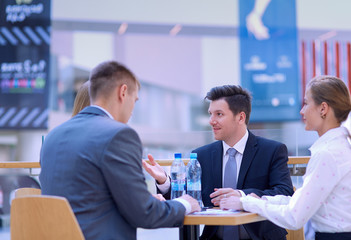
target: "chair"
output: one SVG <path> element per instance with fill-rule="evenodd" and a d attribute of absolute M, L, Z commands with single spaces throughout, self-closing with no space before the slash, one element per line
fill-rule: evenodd
<path fill-rule="evenodd" d="M 82 232 L 74 214 L 66 198 L 54 196 L 38 195 L 34 196 L 30 196 L 14 198 L 11 205 L 10 227 L 11 237 L 12 240 L 35 239 L 45 239 L 54 240 L 71 239 L 73 240 L 84 239 Z"/>
<path fill-rule="evenodd" d="M 36 179 L 30 176 L 22 174 L 18 174 L 8 173 L 6 174 L 0 174 L 0 187 L 2 191 L 2 195 L 3 199 L 2 211 L 4 215 L 10 214 L 10 208 L 11 208 L 10 204 L 15 195 L 15 190 L 19 188 L 40 188 L 40 185 Z"/>
<path fill-rule="evenodd" d="M 15 190 L 15 198 L 20 197 L 36 195 L 41 195 L 41 189 L 35 188 L 20 188 Z"/>
<path fill-rule="evenodd" d="M 304 228 L 303 227 L 297 230 L 290 230 L 286 229 L 288 233 L 286 237 L 287 239 L 288 240 L 305 240 L 304 232 Z"/>

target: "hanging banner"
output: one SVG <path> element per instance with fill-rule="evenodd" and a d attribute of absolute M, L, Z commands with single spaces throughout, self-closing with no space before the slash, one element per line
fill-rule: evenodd
<path fill-rule="evenodd" d="M 300 101 L 298 61 L 297 33 L 296 20 L 296 11 L 295 0 L 239 0 L 240 18 L 239 34 L 240 38 L 241 78 L 241 85 L 252 93 L 253 98 L 252 103 L 252 111 L 250 120 L 253 122 L 282 121 L 296 120 L 300 119 L 299 111 L 301 106 Z"/>
<path fill-rule="evenodd" d="M 50 1 L 40 0 L 1 0 L 0 3 L 0 129 L 46 129 L 48 124 L 48 103 L 50 44 Z"/>

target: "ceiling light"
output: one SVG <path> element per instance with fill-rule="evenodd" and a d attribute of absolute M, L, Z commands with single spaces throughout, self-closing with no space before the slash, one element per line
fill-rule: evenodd
<path fill-rule="evenodd" d="M 180 31 L 181 31 L 182 27 L 180 24 L 176 24 L 170 31 L 170 35 L 173 36 L 177 35 Z"/>
<path fill-rule="evenodd" d="M 118 31 L 118 33 L 119 35 L 123 35 L 126 31 L 128 27 L 128 24 L 126 23 L 122 23 L 119 28 Z"/>

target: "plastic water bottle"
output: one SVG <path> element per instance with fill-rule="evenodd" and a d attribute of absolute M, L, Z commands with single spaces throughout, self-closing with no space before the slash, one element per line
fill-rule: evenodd
<path fill-rule="evenodd" d="M 190 156 L 190 161 L 187 166 L 187 194 L 196 199 L 201 207 L 202 207 L 201 186 L 201 176 L 202 174 L 201 167 L 197 159 L 197 153 L 191 153 Z"/>
<path fill-rule="evenodd" d="M 171 166 L 171 171 L 170 169 L 171 175 L 171 199 L 177 198 L 185 194 L 185 185 L 186 169 L 184 164 L 181 158 L 181 153 L 175 153 L 175 158 Z"/>

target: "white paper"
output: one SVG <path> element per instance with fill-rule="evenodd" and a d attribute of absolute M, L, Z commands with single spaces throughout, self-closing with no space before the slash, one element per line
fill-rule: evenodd
<path fill-rule="evenodd" d="M 233 210 L 229 210 L 213 209 L 206 209 L 206 211 L 196 212 L 192 213 L 195 215 L 224 215 L 236 213 L 241 211 Z"/>

